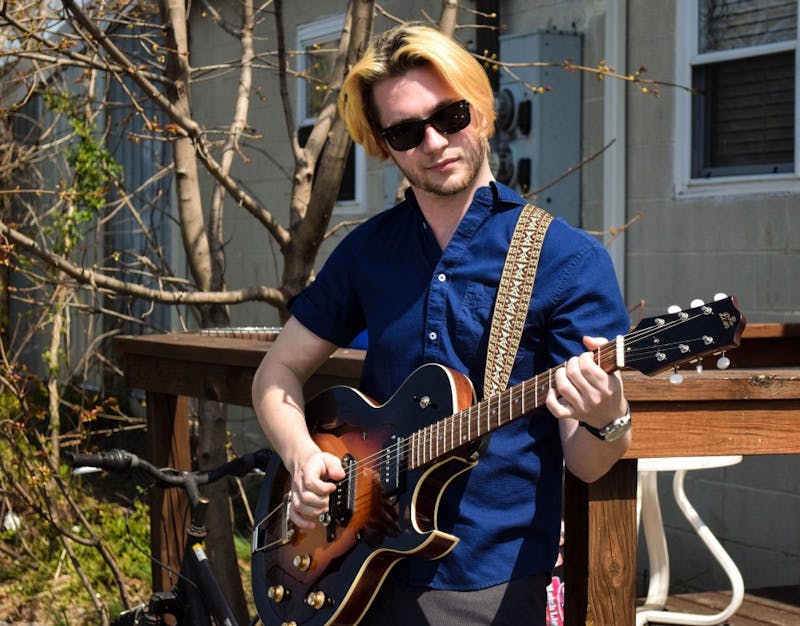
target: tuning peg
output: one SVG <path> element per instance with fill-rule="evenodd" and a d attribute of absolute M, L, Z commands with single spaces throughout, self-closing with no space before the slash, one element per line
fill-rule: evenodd
<path fill-rule="evenodd" d="M 667 310 L 668 313 L 673 314 L 677 313 L 681 311 L 680 307 L 676 305 L 671 305 Z"/>
<path fill-rule="evenodd" d="M 682 375 L 678 371 L 677 367 L 675 367 L 673 373 L 669 376 L 669 383 L 677 385 L 682 383 L 684 379 Z"/>
<path fill-rule="evenodd" d="M 697 362 L 696 369 L 697 374 L 701 374 L 703 373 L 703 369 L 702 358 L 699 358 Z"/>
<path fill-rule="evenodd" d="M 713 301 L 719 301 L 724 299 L 728 297 L 727 294 L 721 292 L 715 294 L 713 299 L 715 300 Z"/>
<path fill-rule="evenodd" d="M 726 356 L 724 350 L 720 357 L 717 361 L 717 368 L 723 370 L 727 369 L 730 365 L 730 359 Z"/>
<path fill-rule="evenodd" d="M 693 299 L 690 304 L 690 308 L 693 308 L 701 306 L 705 304 L 704 300 L 698 299 Z"/>

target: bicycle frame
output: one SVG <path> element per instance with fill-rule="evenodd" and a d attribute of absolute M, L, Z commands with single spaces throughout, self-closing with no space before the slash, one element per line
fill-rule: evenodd
<path fill-rule="evenodd" d="M 173 616 L 178 626 L 244 626 L 237 619 L 211 567 L 205 551 L 205 516 L 209 501 L 200 494 L 198 487 L 215 481 L 229 475 L 240 475 L 252 469 L 266 467 L 270 451 L 260 450 L 205 472 L 176 472 L 170 469 L 162 470 L 124 450 L 112 450 L 107 452 L 91 455 L 68 453 L 67 457 L 74 467 L 93 467 L 115 472 L 138 468 L 156 479 L 159 486 L 183 489 L 188 499 L 190 514 L 190 525 L 186 532 L 186 539 L 177 580 L 171 590 L 152 594 L 147 604 L 125 612 L 111 623 L 115 626 L 159 626 L 165 624 L 164 617 Z M 253 626 L 260 621 L 256 616 L 249 624 Z"/>

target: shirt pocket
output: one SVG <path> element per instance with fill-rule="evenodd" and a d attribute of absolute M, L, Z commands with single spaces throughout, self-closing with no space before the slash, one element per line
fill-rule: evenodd
<path fill-rule="evenodd" d="M 453 314 L 455 318 L 455 344 L 461 360 L 473 371 L 478 365 L 482 369 L 486 357 L 493 307 L 496 296 L 496 287 L 477 283 L 470 283 L 467 288 L 461 301 L 454 309 Z"/>

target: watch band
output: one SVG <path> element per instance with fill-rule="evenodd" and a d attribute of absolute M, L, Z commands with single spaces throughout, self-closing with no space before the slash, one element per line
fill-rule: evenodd
<path fill-rule="evenodd" d="M 621 417 L 616 419 L 604 427 L 599 429 L 585 422 L 580 421 L 579 425 L 584 428 L 590 433 L 602 441 L 613 441 L 620 438 L 630 429 L 631 425 L 630 405 L 628 403 L 626 413 Z"/>

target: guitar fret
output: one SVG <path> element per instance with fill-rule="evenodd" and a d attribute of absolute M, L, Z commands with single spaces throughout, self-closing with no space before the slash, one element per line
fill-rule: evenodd
<path fill-rule="evenodd" d="M 512 388 L 510 399 L 509 408 L 509 421 L 511 421 L 513 415 L 518 414 L 522 413 L 515 413 L 515 405 L 520 405 L 519 391 L 517 392 L 517 396 L 515 399 L 514 388 Z"/>

